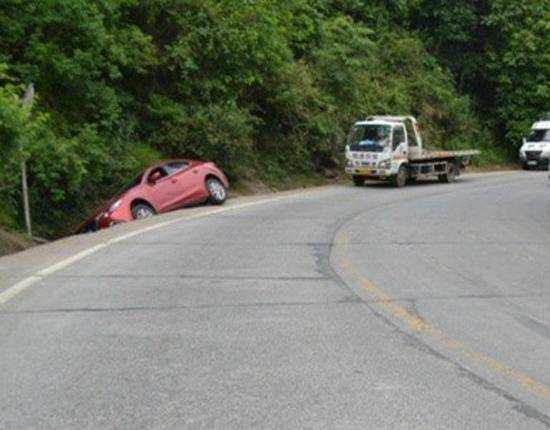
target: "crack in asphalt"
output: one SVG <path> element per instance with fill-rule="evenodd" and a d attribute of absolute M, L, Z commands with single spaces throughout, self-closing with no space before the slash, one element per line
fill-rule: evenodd
<path fill-rule="evenodd" d="M 142 279 L 176 279 L 205 280 L 216 280 L 239 281 L 290 281 L 330 281 L 332 278 L 321 276 L 224 276 L 202 275 L 183 275 L 185 274 L 163 275 L 133 274 L 96 274 L 92 275 L 52 275 L 47 278 L 52 280 L 59 279 L 69 280 L 73 279 L 77 280 L 86 279 L 127 279 L 131 280 Z"/>
<path fill-rule="evenodd" d="M 541 242 L 527 241 L 482 241 L 478 240 L 450 241 L 436 241 L 432 242 L 426 241 L 407 241 L 399 242 L 397 241 L 393 242 L 391 241 L 382 243 L 366 241 L 362 242 L 350 241 L 349 245 L 366 245 L 389 246 L 387 245 L 396 246 L 406 246 L 425 245 L 434 246 L 457 245 L 463 245 L 480 244 L 485 246 L 490 245 L 500 246 L 503 245 L 550 245 L 550 241 Z"/>
<path fill-rule="evenodd" d="M 388 300 L 369 300 L 354 298 L 355 296 L 336 301 L 316 302 L 274 302 L 225 304 L 227 305 L 214 304 L 181 305 L 159 306 L 132 306 L 108 308 L 109 307 L 86 308 L 41 309 L 35 309 L 15 311 L 0 311 L 0 317 L 6 315 L 29 314 L 54 313 L 102 312 L 137 311 L 162 311 L 204 309 L 229 308 L 257 307 L 273 307 L 296 306 L 316 306 L 337 305 L 351 303 L 358 303 L 371 305 L 375 305 L 383 303 L 404 303 L 408 305 L 407 309 L 411 314 L 423 319 L 421 314 L 417 308 L 417 303 L 420 301 L 424 302 L 434 300 L 449 300 L 462 299 L 457 297 L 445 298 L 395 298 Z M 530 322 L 524 324 L 530 329 L 545 337 L 550 337 L 550 330 L 540 322 L 535 327 L 531 318 Z M 468 298 L 479 299 L 479 295 Z"/>
<path fill-rule="evenodd" d="M 515 314 L 517 315 L 512 315 L 514 319 L 529 330 L 547 339 L 550 339 L 550 328 L 543 323 L 527 315 L 523 314 Z"/>
<path fill-rule="evenodd" d="M 321 302 L 273 302 L 251 303 L 241 303 L 220 305 L 215 304 L 181 305 L 159 306 L 137 306 L 102 308 L 101 307 L 77 308 L 43 309 L 0 312 L 0 317 L 5 315 L 44 314 L 59 314 L 82 313 L 107 313 L 147 311 L 154 311 L 159 312 L 164 311 L 187 310 L 216 309 L 236 308 L 287 307 L 313 307 L 315 306 L 322 307 L 355 304 L 361 304 L 360 300 L 353 298 L 345 298 L 341 300 Z"/>
<path fill-rule="evenodd" d="M 250 240 L 252 241 L 241 241 L 237 242 L 233 241 L 221 242 L 216 242 L 212 241 L 206 242 L 195 242 L 191 244 L 187 242 L 124 242 L 126 241 L 113 244 L 118 247 L 129 246 L 175 246 L 180 246 L 184 245 L 187 247 L 191 247 L 195 246 L 200 248 L 207 247 L 218 247 L 230 245 L 236 245 L 240 246 L 250 244 L 255 245 L 259 242 Z M 331 246 L 331 242 L 284 242 L 262 241 L 262 245 L 268 245 L 270 244 L 280 246 L 302 246 L 306 247 L 325 246 Z"/>

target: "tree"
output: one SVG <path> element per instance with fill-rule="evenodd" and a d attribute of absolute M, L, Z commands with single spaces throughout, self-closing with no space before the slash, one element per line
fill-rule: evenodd
<path fill-rule="evenodd" d="M 491 41 L 487 56 L 487 72 L 495 89 L 495 128 L 500 136 L 510 145 L 517 145 L 532 123 L 543 113 L 547 112 L 550 106 L 550 0 L 524 2 L 517 0 L 493 0 L 490 13 L 484 21 L 491 32 Z"/>

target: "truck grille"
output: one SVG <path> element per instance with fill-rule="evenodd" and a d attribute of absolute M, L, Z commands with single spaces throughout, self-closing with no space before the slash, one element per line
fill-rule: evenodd
<path fill-rule="evenodd" d="M 526 156 L 527 160 L 533 161 L 535 160 L 539 160 L 542 151 L 526 151 Z"/>

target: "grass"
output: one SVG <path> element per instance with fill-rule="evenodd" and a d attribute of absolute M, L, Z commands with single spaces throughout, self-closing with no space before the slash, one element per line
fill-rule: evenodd
<path fill-rule="evenodd" d="M 273 171 L 269 172 L 263 171 L 261 174 L 255 175 L 251 178 L 237 180 L 232 183 L 231 188 L 231 196 L 238 196 L 285 191 L 295 189 L 307 188 L 340 183 L 346 181 L 344 173 L 338 168 L 326 170 L 322 173 L 313 171 L 291 174 L 285 172 Z"/>
<path fill-rule="evenodd" d="M 6 255 L 17 252 L 22 251 L 36 245 L 36 243 L 22 234 L 13 232 L 9 232 L 1 228 L 0 229 L 0 256 Z"/>

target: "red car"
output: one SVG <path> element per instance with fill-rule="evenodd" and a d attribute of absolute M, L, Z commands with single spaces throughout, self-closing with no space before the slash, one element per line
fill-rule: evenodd
<path fill-rule="evenodd" d="M 227 198 L 229 184 L 225 175 L 214 163 L 189 160 L 172 160 L 150 167 L 143 172 L 119 195 L 110 200 L 108 204 L 99 210 L 77 229 L 77 233 L 82 233 L 94 231 L 120 223 L 138 219 L 142 219 L 183 207 L 203 203 L 208 201 L 218 205 L 223 204 Z"/>

